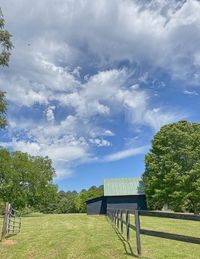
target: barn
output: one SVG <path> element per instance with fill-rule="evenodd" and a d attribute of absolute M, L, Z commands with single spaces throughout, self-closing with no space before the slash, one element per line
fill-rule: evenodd
<path fill-rule="evenodd" d="M 105 179 L 104 182 L 104 195 L 100 197 L 94 198 L 86 201 L 87 207 L 87 214 L 106 214 L 107 210 L 107 208 L 125 208 L 123 209 L 134 208 L 143 209 L 143 210 L 147 209 L 146 201 L 146 197 L 144 192 L 143 189 L 143 181 L 139 178 L 115 178 L 111 179 Z"/>

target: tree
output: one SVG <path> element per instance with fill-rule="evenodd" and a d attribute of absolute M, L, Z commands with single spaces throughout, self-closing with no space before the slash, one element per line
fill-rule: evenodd
<path fill-rule="evenodd" d="M 3 66 L 8 66 L 10 55 L 11 55 L 10 51 L 13 47 L 11 40 L 12 35 L 6 30 L 4 29 L 5 23 L 5 19 L 4 21 L 3 15 L 0 8 L 0 48 L 1 49 L 0 56 L 0 65 Z M 6 125 L 6 116 L 5 118 L 6 110 L 6 105 L 5 96 L 5 92 L 0 91 L 0 128 L 4 128 Z"/>
<path fill-rule="evenodd" d="M 143 178 L 145 186 L 145 190 L 147 197 L 148 206 L 153 209 L 161 209 L 166 204 L 176 211 L 180 211 L 185 208 L 195 213 L 200 213 L 200 123 L 190 123 L 186 121 L 180 121 L 180 122 L 167 125 L 162 127 L 158 133 L 153 138 L 151 151 L 145 156 L 145 171 L 143 175 Z"/>
<path fill-rule="evenodd" d="M 51 160 L 46 157 L 35 157 L 31 156 L 26 153 L 19 152 L 10 152 L 4 149 L 0 149 L 0 197 L 5 201 L 10 201 L 15 208 L 21 208 L 29 206 L 39 209 L 49 205 L 49 203 L 52 202 L 57 195 L 57 188 L 52 182 L 53 177 L 55 173 L 54 169 L 53 169 Z"/>
<path fill-rule="evenodd" d="M 13 47 L 11 40 L 12 35 L 4 28 L 5 26 L 5 22 L 1 9 L 0 10 L 0 42 L 1 46 L 0 61 L 0 65 L 4 66 L 8 66 L 9 60 L 11 54 L 10 51 Z"/>
<path fill-rule="evenodd" d="M 5 92 L 0 91 L 0 128 L 4 128 L 6 125 L 6 119 L 5 114 L 6 116 L 6 109 L 7 111 L 6 106 L 7 104 L 5 98 Z"/>

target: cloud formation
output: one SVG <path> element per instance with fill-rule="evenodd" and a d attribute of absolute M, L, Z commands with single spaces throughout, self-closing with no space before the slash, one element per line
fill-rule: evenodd
<path fill-rule="evenodd" d="M 124 159 L 129 157 L 138 155 L 143 154 L 144 154 L 149 150 L 149 146 L 143 146 L 141 147 L 133 148 L 124 150 L 108 155 L 103 158 L 103 162 L 104 161 L 110 162 Z"/>
<path fill-rule="evenodd" d="M 125 136 L 130 128 L 133 134 L 144 128 L 152 134 L 163 125 L 186 117 L 185 112 L 180 112 L 178 108 L 172 108 L 164 101 L 158 101 L 159 92 L 171 86 L 158 77 L 161 73 L 173 80 L 181 80 L 186 95 L 196 95 L 197 91 L 189 88 L 198 86 L 200 82 L 200 49 L 199 44 L 200 36 L 200 3 L 196 1 L 176 1 L 158 0 L 154 1 L 110 0 L 99 0 L 95 1 L 79 0 L 75 1 L 65 0 L 60 0 L 55 3 L 46 0 L 34 2 L 34 7 L 30 2 L 23 0 L 19 1 L 11 0 L 1 4 L 9 30 L 13 34 L 14 48 L 9 69 L 0 70 L 0 81 L 1 89 L 6 91 L 9 104 L 9 126 L 7 130 L 7 139 L 4 144 L 15 150 L 20 150 L 28 152 L 34 155 L 47 155 L 53 159 L 58 169 L 57 173 L 63 176 L 66 167 L 66 174 L 71 175 L 70 166 L 88 161 L 97 156 L 100 149 L 109 149 L 111 155 L 103 156 L 105 161 L 116 160 L 143 152 L 143 148 L 130 149 L 126 150 L 122 143 L 118 152 L 111 152 L 117 144 L 118 138 L 122 138 L 121 130 Z M 143 147 L 148 143 L 142 143 Z"/>

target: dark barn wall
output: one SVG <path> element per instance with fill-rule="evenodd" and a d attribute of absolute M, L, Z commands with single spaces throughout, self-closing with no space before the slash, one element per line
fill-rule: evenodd
<path fill-rule="evenodd" d="M 140 209 L 145 210 L 147 209 L 146 200 L 146 196 L 144 195 L 133 195 L 131 196 L 110 196 L 106 197 L 107 201 L 107 208 L 131 209 L 136 208 Z"/>
<path fill-rule="evenodd" d="M 87 214 L 91 215 L 91 214 L 95 215 L 96 214 L 106 214 L 107 212 L 107 208 L 130 209 L 137 208 L 142 210 L 146 210 L 147 209 L 146 200 L 146 196 L 144 195 L 131 195 L 129 196 L 114 196 L 100 197 L 92 199 L 87 201 Z"/>
<path fill-rule="evenodd" d="M 105 197 L 98 197 L 100 198 L 95 198 L 91 200 L 87 201 L 87 214 L 106 214 L 106 201 Z"/>

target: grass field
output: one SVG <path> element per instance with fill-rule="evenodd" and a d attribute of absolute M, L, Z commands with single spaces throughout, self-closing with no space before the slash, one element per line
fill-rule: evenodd
<path fill-rule="evenodd" d="M 135 235 L 134 231 L 130 230 L 131 238 L 129 243 L 115 230 L 105 216 L 88 216 L 84 214 L 68 214 L 64 215 L 43 215 L 35 217 L 26 217 L 22 218 L 22 229 L 20 234 L 10 237 L 6 243 L 0 243 L 0 259 L 7 259 L 40 258 L 58 258 L 63 259 L 67 258 L 88 259 L 96 259 L 100 258 L 105 259 L 119 258 L 119 259 L 136 257 Z M 142 258 L 146 259 L 169 258 L 175 258 L 186 259 L 193 258 L 197 259 L 200 258 L 200 245 L 192 244 L 141 235 L 142 247 Z M 141 225 L 144 228 L 200 237 L 200 222 L 187 221 L 181 220 L 153 218 L 144 216 L 141 220 Z"/>

